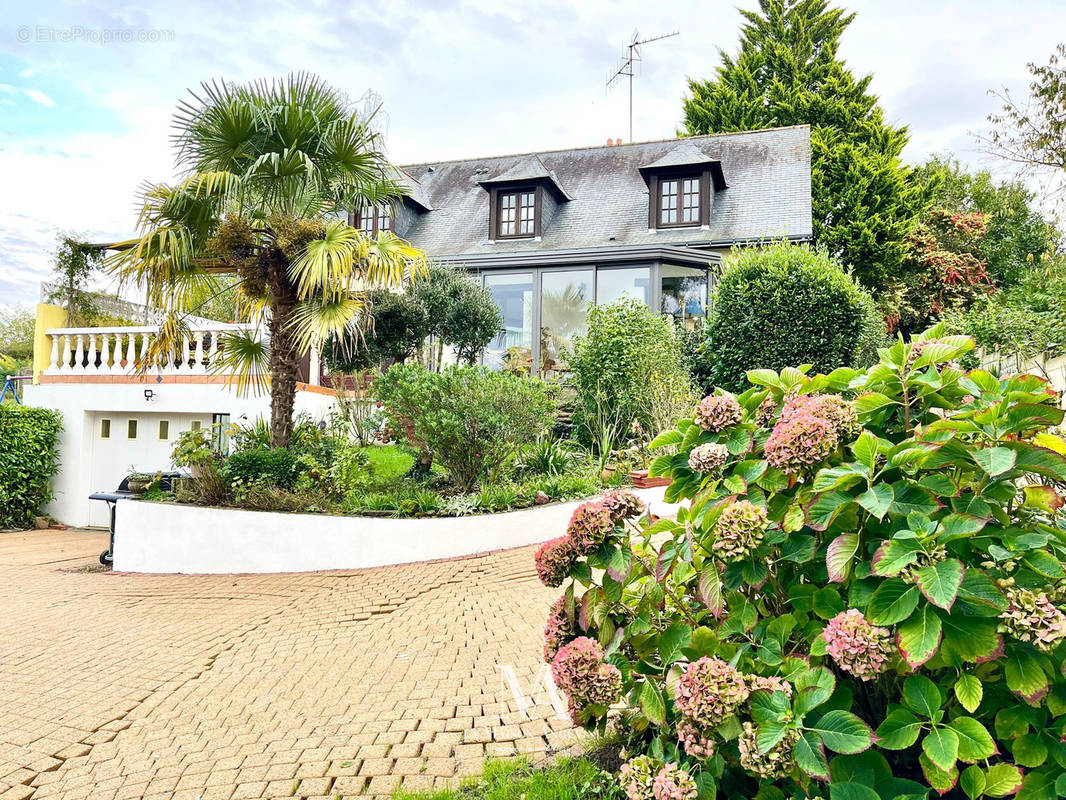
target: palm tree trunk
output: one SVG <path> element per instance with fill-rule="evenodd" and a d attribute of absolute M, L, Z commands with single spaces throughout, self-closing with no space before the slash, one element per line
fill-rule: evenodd
<path fill-rule="evenodd" d="M 288 266 L 284 258 L 278 258 L 271 270 L 271 298 L 269 326 L 270 334 L 269 370 L 271 383 L 271 447 L 288 447 L 291 443 L 293 427 L 293 415 L 299 364 L 299 355 L 291 325 L 291 316 L 298 300 L 295 288 L 288 279 Z"/>

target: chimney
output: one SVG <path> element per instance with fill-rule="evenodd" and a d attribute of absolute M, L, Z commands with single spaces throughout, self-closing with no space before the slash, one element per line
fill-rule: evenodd
<path fill-rule="evenodd" d="M 620 137 L 615 140 L 615 146 L 620 145 L 623 143 L 621 138 Z"/>
<path fill-rule="evenodd" d="M 607 147 L 610 147 L 614 145 L 614 141 L 612 138 L 608 138 L 606 144 Z"/>

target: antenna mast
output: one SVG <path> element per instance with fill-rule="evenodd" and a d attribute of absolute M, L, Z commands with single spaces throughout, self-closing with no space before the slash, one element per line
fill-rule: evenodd
<path fill-rule="evenodd" d="M 618 68 L 608 78 L 605 85 L 605 90 L 611 87 L 618 78 L 628 77 L 629 101 L 629 142 L 634 141 L 633 128 L 633 80 L 635 73 L 635 65 L 641 61 L 640 47 L 645 44 L 676 36 L 681 32 L 675 30 L 669 33 L 641 39 L 639 31 L 634 30 L 631 41 L 626 47 L 626 54 L 622 56 Z"/>

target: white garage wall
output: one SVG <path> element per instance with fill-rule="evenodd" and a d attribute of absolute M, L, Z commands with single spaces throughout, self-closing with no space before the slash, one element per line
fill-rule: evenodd
<path fill-rule="evenodd" d="M 240 397 L 221 383 L 144 383 L 44 383 L 25 387 L 24 401 L 27 405 L 56 409 L 62 414 L 65 426 L 60 438 L 60 469 L 53 481 L 54 499 L 46 509 L 47 513 L 65 524 L 81 527 L 93 524 L 107 524 L 102 501 L 88 501 L 88 493 L 99 490 L 114 490 L 119 483 L 110 477 L 120 472 L 124 475 L 131 463 L 141 470 L 159 469 L 155 423 L 160 418 L 171 418 L 171 440 L 190 426 L 174 425 L 174 420 L 206 419 L 209 425 L 213 414 L 229 414 L 233 422 L 269 416 L 269 396 Z M 295 413 L 307 413 L 316 419 L 324 419 L 336 402 L 330 395 L 302 391 L 297 393 Z M 99 418 L 112 419 L 112 446 L 97 448 Z M 126 441 L 126 421 L 132 418 L 139 419 L 138 440 Z M 153 392 L 152 400 L 145 400 L 145 388 Z M 99 514 L 89 511 L 93 504 L 101 506 Z"/>

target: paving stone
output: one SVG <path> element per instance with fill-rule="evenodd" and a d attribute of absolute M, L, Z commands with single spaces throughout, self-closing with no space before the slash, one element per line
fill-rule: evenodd
<path fill-rule="evenodd" d="M 572 746 L 577 740 L 569 722 L 557 720 L 549 704 L 535 704 L 523 718 L 512 696 L 501 697 L 499 664 L 512 665 L 522 687 L 532 687 L 540 667 L 543 620 L 556 594 L 535 579 L 532 547 L 449 561 L 357 571 L 284 575 L 140 575 L 98 572 L 90 568 L 106 545 L 106 533 L 76 531 L 35 531 L 0 535 L 0 639 L 20 646 L 0 649 L 0 685 L 6 688 L 0 711 L 0 800 L 236 800 L 291 797 L 387 797 L 402 778 L 409 789 L 441 789 L 479 771 L 487 754 L 520 752 L 541 755 Z"/>

